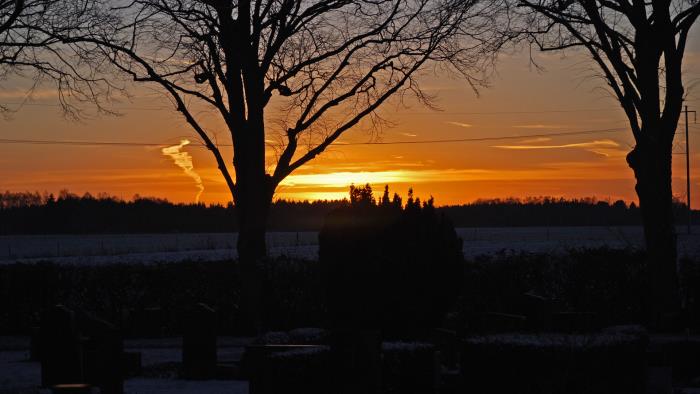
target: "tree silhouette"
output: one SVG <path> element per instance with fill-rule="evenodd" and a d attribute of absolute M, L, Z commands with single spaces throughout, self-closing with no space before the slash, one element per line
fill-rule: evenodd
<path fill-rule="evenodd" d="M 585 49 L 598 66 L 604 78 L 627 116 L 636 144 L 626 158 L 636 177 L 636 190 L 640 203 L 651 270 L 655 321 L 661 319 L 661 314 L 677 311 L 680 306 L 676 267 L 677 251 L 671 183 L 672 145 L 683 104 L 684 92 L 682 66 L 689 31 L 700 14 L 700 5 L 697 1 L 675 0 L 630 1 L 626 0 L 519 0 L 517 5 L 531 12 L 526 19 L 529 36 L 534 44 L 545 52 L 579 47 Z"/>
<path fill-rule="evenodd" d="M 366 120 L 375 124 L 382 121 L 376 111 L 394 94 L 414 93 L 420 101 L 428 101 L 416 78 L 417 72 L 433 60 L 460 60 L 461 70 L 478 72 L 477 62 L 491 52 L 490 47 L 479 41 L 469 49 L 456 49 L 450 39 L 471 19 L 483 32 L 486 18 L 472 10 L 476 2 L 457 1 L 448 3 L 423 0 L 363 1 L 331 0 L 312 2 L 297 0 L 222 1 L 206 0 L 176 1 L 138 0 L 120 8 L 109 2 L 90 2 L 93 23 L 85 28 L 66 32 L 61 38 L 86 58 L 103 56 L 135 81 L 159 85 L 213 155 L 237 205 L 243 210 L 238 250 L 244 259 L 256 259 L 265 255 L 264 231 L 270 203 L 276 188 L 285 177 L 320 154 L 346 131 Z M 213 110 L 229 131 L 233 151 L 233 172 L 211 129 L 205 123 L 212 112 L 201 113 L 202 109 Z M 273 171 L 269 171 L 265 145 L 277 138 L 278 155 Z M 266 113 L 270 107 L 282 108 L 282 114 L 274 127 L 270 127 Z M 463 59 L 475 59 L 469 66 Z"/>
<path fill-rule="evenodd" d="M 137 0 L 124 4 L 101 0 L 85 2 L 92 22 L 58 35 L 85 59 L 98 63 L 105 59 L 135 81 L 159 86 L 212 154 L 239 210 L 238 251 L 244 275 L 253 275 L 255 262 L 266 255 L 265 234 L 270 205 L 276 188 L 284 178 L 323 152 L 346 131 L 358 125 L 376 126 L 383 122 L 377 111 L 391 96 L 411 94 L 426 104 L 431 98 L 420 89 L 417 74 L 434 61 L 451 61 L 474 85 L 480 82 L 478 74 L 495 47 L 487 40 L 491 25 L 489 8 L 476 1 L 388 0 L 254 0 Z M 232 169 L 213 128 L 206 123 L 214 114 L 227 130 L 233 150 Z M 273 169 L 267 166 L 266 144 L 272 144 L 278 154 Z M 459 31 L 461 38 L 472 27 L 475 37 L 466 45 L 458 45 L 453 39 Z M 271 128 L 270 108 L 281 109 Z"/>
<path fill-rule="evenodd" d="M 12 74 L 18 74 L 24 77 L 30 76 L 25 73 L 30 70 L 34 83 L 26 95 L 31 96 L 32 91 L 45 80 L 51 81 L 55 86 L 57 98 L 66 117 L 77 119 L 83 115 L 82 103 L 89 103 L 95 106 L 98 112 L 113 113 L 104 104 L 107 97 L 121 90 L 107 79 L 97 76 L 99 64 L 83 62 L 62 44 L 55 33 L 73 30 L 84 21 L 85 15 L 82 8 L 67 1 L 55 0 L 0 0 L 0 81 Z M 0 104 L 0 112 L 10 112 L 9 108 Z"/>
<path fill-rule="evenodd" d="M 11 28 L 17 20 L 22 12 L 24 8 L 24 0 L 4 0 L 0 2 L 0 15 L 2 15 L 3 20 L 0 20 L 0 33 L 5 32 Z"/>

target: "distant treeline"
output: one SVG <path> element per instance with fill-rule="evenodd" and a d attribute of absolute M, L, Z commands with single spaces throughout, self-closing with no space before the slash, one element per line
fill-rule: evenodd
<path fill-rule="evenodd" d="M 236 209 L 232 204 L 175 204 L 164 199 L 136 196 L 129 201 L 103 194 L 95 196 L 88 193 L 82 196 L 63 191 L 56 196 L 45 193 L 0 193 L 0 234 L 56 234 L 123 233 L 219 232 L 237 232 Z M 539 198 L 480 200 L 465 205 L 437 207 L 438 211 L 448 216 L 456 227 L 554 226 L 641 225 L 640 209 L 633 203 L 600 201 L 592 198 L 580 199 L 567 199 L 547 197 Z M 320 231 L 327 214 L 335 208 L 348 204 L 348 200 L 303 202 L 279 200 L 272 205 L 269 224 L 270 231 Z M 687 222 L 687 208 L 679 202 L 676 206 L 676 219 L 679 225 Z M 700 211 L 693 211 L 693 223 L 700 224 Z"/>

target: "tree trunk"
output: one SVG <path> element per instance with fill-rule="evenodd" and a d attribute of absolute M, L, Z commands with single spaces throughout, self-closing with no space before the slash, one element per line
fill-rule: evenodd
<path fill-rule="evenodd" d="M 240 133 L 235 147 L 234 164 L 236 171 L 236 184 L 234 196 L 238 218 L 239 230 L 237 245 L 241 283 L 241 309 L 247 332 L 254 334 L 260 333 L 263 323 L 263 279 L 261 266 L 267 254 L 266 241 L 266 235 L 268 216 L 274 192 L 274 186 L 270 176 L 266 173 L 264 131 L 264 125 L 261 114 L 254 122 L 250 120 L 245 131 Z"/>
<path fill-rule="evenodd" d="M 242 188 L 243 185 L 239 183 L 238 197 L 236 201 L 239 228 L 237 244 L 239 263 L 239 272 L 241 283 L 241 315 L 246 333 L 251 334 L 259 334 L 263 325 L 263 274 L 261 267 L 267 254 L 266 243 L 266 231 L 268 216 L 272 198 L 271 193 L 267 193 L 262 184 L 251 188 Z"/>
<path fill-rule="evenodd" d="M 672 144 L 641 142 L 627 155 L 628 164 L 634 171 L 637 182 L 635 188 L 639 199 L 643 222 L 647 253 L 647 260 L 650 285 L 650 324 L 656 329 L 668 328 L 678 316 L 680 311 L 680 299 L 677 266 L 677 249 L 675 224 L 673 214 L 673 198 L 671 184 L 672 166 Z"/>

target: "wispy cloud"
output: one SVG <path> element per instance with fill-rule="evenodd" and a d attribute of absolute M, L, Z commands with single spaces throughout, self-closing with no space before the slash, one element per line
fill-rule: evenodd
<path fill-rule="evenodd" d="M 590 152 L 594 153 L 607 158 L 612 157 L 625 157 L 629 153 L 627 150 L 619 148 L 598 148 L 594 149 L 589 149 Z"/>
<path fill-rule="evenodd" d="M 35 99 L 39 100 L 44 99 L 50 99 L 57 98 L 59 94 L 56 89 L 36 89 L 32 90 L 18 89 L 8 89 L 0 91 L 0 99 L 13 100 Z"/>
<path fill-rule="evenodd" d="M 522 125 L 515 125 L 511 127 L 513 128 L 526 129 L 559 129 L 567 126 L 564 125 L 548 124 L 526 124 Z"/>
<path fill-rule="evenodd" d="M 453 121 L 449 121 L 445 123 L 455 126 L 465 128 L 470 128 L 474 126 L 471 124 L 460 122 Z"/>
<path fill-rule="evenodd" d="M 181 150 L 187 145 L 191 143 L 188 139 L 183 139 L 180 144 L 164 148 L 162 150 L 163 155 L 169 156 L 177 166 L 183 169 L 186 175 L 190 176 L 195 182 L 198 192 L 194 200 L 198 203 L 201 195 L 204 190 L 202 179 L 199 174 L 194 171 L 194 167 L 192 157 L 189 153 Z"/>
<path fill-rule="evenodd" d="M 620 146 L 617 142 L 607 139 L 605 140 L 598 140 L 587 142 L 575 143 L 556 145 L 500 145 L 492 146 L 493 148 L 513 150 L 532 150 L 555 149 L 584 148 L 583 149 L 612 148 L 616 148 Z"/>
<path fill-rule="evenodd" d="M 398 134 L 408 137 L 417 137 L 417 134 L 407 132 L 403 132 Z"/>

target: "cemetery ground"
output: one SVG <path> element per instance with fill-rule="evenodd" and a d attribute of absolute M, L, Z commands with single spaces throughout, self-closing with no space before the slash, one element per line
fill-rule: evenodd
<path fill-rule="evenodd" d="M 201 380 L 190 380 L 179 378 L 178 367 L 182 361 L 181 346 L 181 337 L 161 338 L 124 339 L 124 350 L 132 354 L 141 354 L 141 371 L 132 372 L 125 377 L 124 386 L 124 393 L 153 393 L 164 394 L 168 393 L 183 394 L 197 393 L 228 394 L 245 394 L 249 393 L 248 382 L 227 377 L 223 379 Z M 39 388 L 41 382 L 41 363 L 37 360 L 30 360 L 30 337 L 0 337 L 0 393 L 38 393 L 43 391 Z M 221 337 L 218 340 L 218 360 L 224 365 L 240 360 L 245 344 L 251 340 L 247 338 Z M 42 392 L 51 392 L 47 388 Z"/>
<path fill-rule="evenodd" d="M 263 268 L 267 292 L 263 303 L 265 334 L 255 337 L 246 336 L 240 322 L 238 277 L 231 261 L 90 266 L 43 263 L 2 265 L 0 276 L 0 393 L 88 392 L 81 387 L 60 385 L 79 382 L 99 389 L 100 393 L 329 393 L 338 364 L 329 351 L 335 337 L 326 328 L 325 298 L 318 261 L 282 257 L 269 260 Z M 643 256 L 638 251 L 603 248 L 572 250 L 560 255 L 529 253 L 488 255 L 465 261 L 459 297 L 439 326 L 409 334 L 373 329 L 351 329 L 356 352 L 371 351 L 371 344 L 381 338 L 380 363 L 382 393 L 643 393 L 700 392 L 700 273 L 699 260 L 683 260 L 685 312 L 670 330 L 658 333 L 645 331 L 647 298 Z"/>

